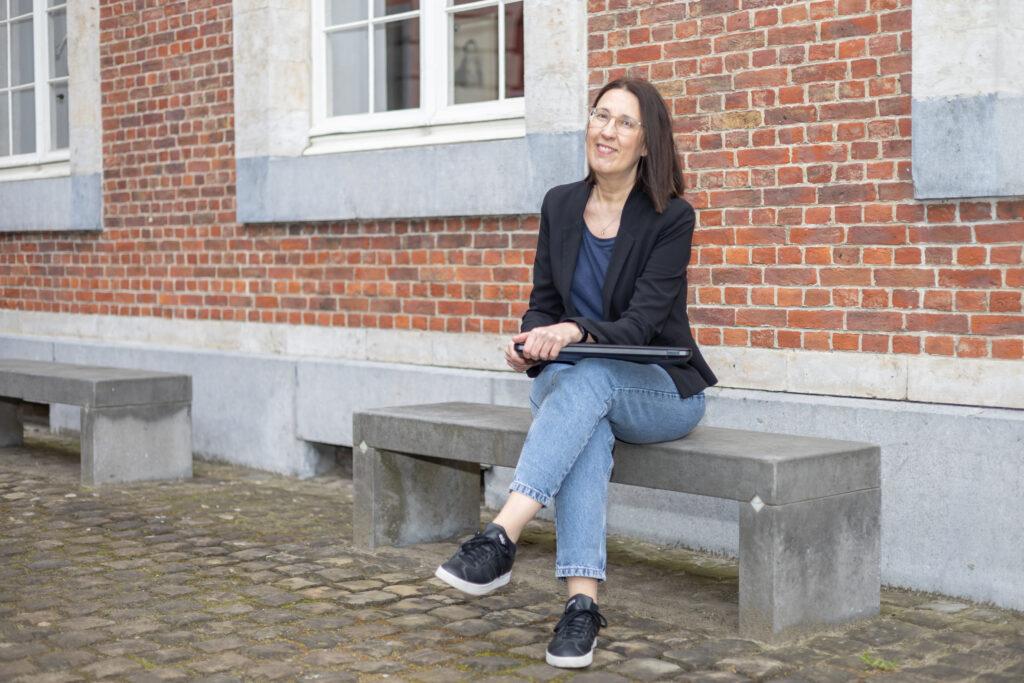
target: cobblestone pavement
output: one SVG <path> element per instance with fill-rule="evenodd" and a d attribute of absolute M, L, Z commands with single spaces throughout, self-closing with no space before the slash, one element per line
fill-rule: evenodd
<path fill-rule="evenodd" d="M 552 574 L 552 529 L 546 522 L 534 523 L 524 536 L 513 582 L 506 590 L 482 599 L 467 598 L 432 579 L 433 568 L 454 549 L 450 543 L 368 554 L 350 548 L 351 483 L 342 470 L 306 482 L 231 466 L 197 462 L 195 480 L 88 490 L 79 488 L 77 443 L 31 429 L 26 447 L 0 449 L 0 679 L 29 681 L 120 680 L 288 680 L 353 681 L 559 680 L 606 681 L 667 679 L 687 681 L 1024 681 L 1024 614 L 919 593 L 885 590 L 880 618 L 775 647 L 737 637 L 736 564 L 715 557 L 616 539 L 609 542 L 611 571 L 600 605 L 612 625 L 602 633 L 594 667 L 577 674 L 546 666 L 542 654 L 563 599 Z"/>

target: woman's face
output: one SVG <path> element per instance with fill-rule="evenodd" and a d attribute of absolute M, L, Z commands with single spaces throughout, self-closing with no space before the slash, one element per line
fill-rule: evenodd
<path fill-rule="evenodd" d="M 636 124 L 631 130 L 628 126 L 629 122 L 640 125 L 641 119 L 640 104 L 638 98 L 626 89 L 613 89 L 603 94 L 595 107 L 598 116 L 591 116 L 587 130 L 587 159 L 591 170 L 602 177 L 631 173 L 647 150 L 643 140 L 643 128 Z"/>

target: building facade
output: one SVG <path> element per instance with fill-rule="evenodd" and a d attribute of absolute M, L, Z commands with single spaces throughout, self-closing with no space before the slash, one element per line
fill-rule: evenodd
<path fill-rule="evenodd" d="M 500 350 L 527 304 L 540 201 L 548 187 L 584 176 L 583 133 L 589 99 L 602 84 L 624 74 L 655 82 L 672 110 L 689 202 L 699 211 L 687 292 L 695 336 L 721 383 L 709 392 L 707 424 L 881 443 L 883 460 L 883 582 L 1024 607 L 1024 308 L 1024 144 L 1018 131 L 1024 110 L 1024 8 L 1003 0 L 683 0 L 481 0 L 477 2 L 430 0 L 71 0 L 0 0 L 0 355 L 184 371 L 194 375 L 194 444 L 197 455 L 309 477 L 332 463 L 334 446 L 351 446 L 351 411 L 373 405 L 459 400 L 525 405 L 529 381 L 504 370 Z M 610 522 L 615 530 L 728 553 L 737 551 L 737 504 L 623 487 L 614 490 Z M 497 504 L 509 472 L 489 472 L 488 502 Z M 75 412 L 58 406 L 50 412 L 55 426 L 75 427 Z"/>

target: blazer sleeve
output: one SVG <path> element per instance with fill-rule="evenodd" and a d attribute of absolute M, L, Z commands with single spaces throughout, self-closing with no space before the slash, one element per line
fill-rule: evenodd
<path fill-rule="evenodd" d="M 696 213 L 688 203 L 676 217 L 669 219 L 659 233 L 646 263 L 635 282 L 633 294 L 625 311 L 614 321 L 600 321 L 582 317 L 569 319 L 583 326 L 599 343 L 621 345 L 648 345 L 662 330 L 680 293 L 686 286 L 686 271 L 689 261 Z"/>
<path fill-rule="evenodd" d="M 565 312 L 561 297 L 554 284 L 550 251 L 549 247 L 550 235 L 548 203 L 548 194 L 542 203 L 539 233 L 533 270 L 533 288 L 530 295 L 529 306 L 522 319 L 521 331 L 525 332 L 537 327 L 555 324 L 563 319 Z"/>

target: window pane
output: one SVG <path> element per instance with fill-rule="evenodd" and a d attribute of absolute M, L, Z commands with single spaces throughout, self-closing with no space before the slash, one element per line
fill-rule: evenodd
<path fill-rule="evenodd" d="M 366 19 L 367 4 L 365 0 L 327 0 L 327 9 L 326 22 L 328 26 Z"/>
<path fill-rule="evenodd" d="M 5 92 L 0 93 L 0 156 L 7 156 L 10 154 L 9 141 L 9 123 L 8 100 L 8 94 Z"/>
<path fill-rule="evenodd" d="M 49 16 L 49 39 L 50 59 L 49 70 L 51 78 L 59 78 L 68 75 L 67 54 L 66 9 L 52 12 Z"/>
<path fill-rule="evenodd" d="M 12 17 L 24 14 L 28 14 L 32 12 L 32 0 L 11 0 L 10 12 Z"/>
<path fill-rule="evenodd" d="M 419 32 L 419 18 L 406 20 L 390 22 L 376 26 L 374 38 L 375 66 L 375 96 L 374 111 L 386 111 L 419 107 L 420 74 L 419 51 L 420 47 Z"/>
<path fill-rule="evenodd" d="M 0 88 L 7 87 L 7 26 L 0 26 Z M 0 0 L 1 5 L 4 0 Z"/>
<path fill-rule="evenodd" d="M 48 7 L 52 7 L 50 8 L 66 5 L 66 0 L 49 0 Z"/>
<path fill-rule="evenodd" d="M 505 78 L 506 82 L 505 97 L 524 97 L 524 41 L 523 2 L 513 2 L 505 5 Z"/>
<path fill-rule="evenodd" d="M 374 16 L 377 17 L 395 14 L 419 9 L 419 0 L 374 0 Z"/>
<path fill-rule="evenodd" d="M 35 140 L 35 124 L 34 89 L 12 92 L 13 126 L 13 154 L 32 153 L 36 151 Z"/>
<path fill-rule="evenodd" d="M 30 83 L 34 81 L 33 36 L 31 19 L 10 24 L 11 32 L 11 80 L 14 85 Z"/>
<path fill-rule="evenodd" d="M 452 58 L 451 62 L 452 104 L 458 104 L 498 99 L 498 8 L 494 6 L 452 14 Z"/>
<path fill-rule="evenodd" d="M 50 102 L 51 114 L 51 145 L 53 149 L 63 149 L 69 147 L 69 118 L 68 95 L 68 84 L 65 82 L 51 86 L 51 98 Z"/>
<path fill-rule="evenodd" d="M 0 20 L 3 20 L 7 18 L 6 13 L 6 3 L 0 0 Z"/>
<path fill-rule="evenodd" d="M 367 28 L 360 28 L 334 32 L 328 35 L 327 83 L 328 89 L 329 116 L 363 113 L 369 112 L 368 51 L 368 41 Z"/>

